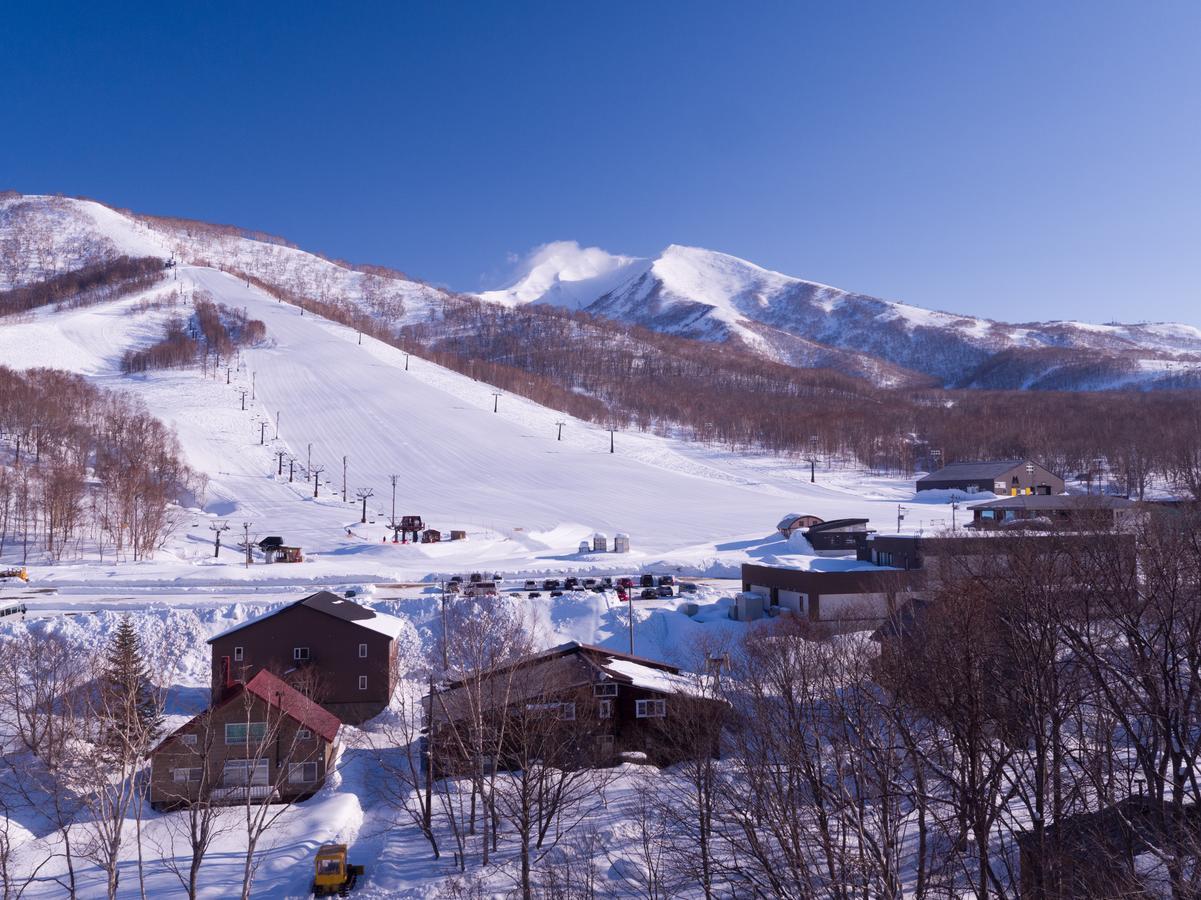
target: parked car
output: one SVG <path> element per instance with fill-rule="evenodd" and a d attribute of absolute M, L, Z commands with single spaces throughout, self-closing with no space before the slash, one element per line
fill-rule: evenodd
<path fill-rule="evenodd" d="M 453 575 L 449 580 L 453 583 L 459 583 L 463 581 L 462 575 Z"/>
<path fill-rule="evenodd" d="M 641 595 L 641 599 L 655 599 L 659 596 L 657 588 L 650 587 L 642 590 Z"/>
<path fill-rule="evenodd" d="M 601 577 L 601 583 L 604 587 L 609 588 L 613 587 L 614 581 L 612 577 L 608 576 Z"/>
<path fill-rule="evenodd" d="M 452 581 L 446 584 L 446 591 L 449 593 L 458 593 L 460 590 L 460 582 Z"/>
<path fill-rule="evenodd" d="M 674 577 L 671 575 L 663 575 L 658 577 L 658 583 L 661 585 L 674 585 L 675 583 Z"/>
<path fill-rule="evenodd" d="M 555 579 L 545 579 L 542 585 L 544 590 L 554 590 L 560 588 L 561 584 L 559 580 Z"/>
<path fill-rule="evenodd" d="M 625 588 L 630 588 L 634 586 L 633 578 L 627 577 L 621 577 L 618 583 L 620 587 Z"/>
<path fill-rule="evenodd" d="M 680 585 L 680 593 L 696 593 L 698 590 L 698 585 L 689 582 L 685 582 Z"/>
<path fill-rule="evenodd" d="M 592 592 L 602 594 L 607 590 L 601 585 L 594 585 L 587 589 Z"/>
<path fill-rule="evenodd" d="M 481 573 L 476 572 L 470 575 L 470 581 L 473 583 L 477 583 L 483 581 L 483 577 Z"/>
<path fill-rule="evenodd" d="M 618 588 L 617 592 L 617 596 L 619 601 L 623 602 L 627 601 L 628 597 L 626 589 L 622 588 Z"/>
<path fill-rule="evenodd" d="M 655 577 L 651 574 L 643 574 L 640 579 L 640 587 L 655 587 Z"/>
<path fill-rule="evenodd" d="M 672 586 L 669 584 L 661 584 L 657 590 L 657 595 L 660 597 L 672 597 L 674 594 Z"/>
<path fill-rule="evenodd" d="M 536 599 L 541 597 L 543 595 L 537 591 L 532 591 L 528 593 L 528 599 Z"/>
<path fill-rule="evenodd" d="M 579 586 L 579 579 L 575 577 L 567 577 L 564 581 L 564 588 L 568 590 L 576 590 Z"/>
<path fill-rule="evenodd" d="M 536 581 L 531 579 L 527 579 L 524 583 L 524 588 L 527 590 L 531 590 L 536 589 L 537 585 Z"/>
<path fill-rule="evenodd" d="M 582 583 L 584 587 L 589 588 L 596 586 L 598 580 L 594 578 L 584 578 Z"/>
<path fill-rule="evenodd" d="M 550 592 L 550 597 L 559 597 L 563 596 L 563 591 L 559 590 L 555 590 Z"/>

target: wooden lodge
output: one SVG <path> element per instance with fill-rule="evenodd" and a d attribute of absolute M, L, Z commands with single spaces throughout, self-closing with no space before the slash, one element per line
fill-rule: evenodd
<path fill-rule="evenodd" d="M 996 494 L 1014 496 L 1023 494 L 1044 495 L 1062 494 L 1066 487 L 1063 479 L 1035 461 L 1027 460 L 971 461 L 954 462 L 917 480 L 915 489 L 919 492 L 929 490 L 957 490 L 966 493 L 989 492 Z"/>
<path fill-rule="evenodd" d="M 210 639 L 212 662 L 212 702 L 217 705 L 263 670 L 273 672 L 346 722 L 356 725 L 381 712 L 389 702 L 395 686 L 396 638 L 404 624 L 399 619 L 379 613 L 327 591 L 321 591 L 238 625 Z"/>
<path fill-rule="evenodd" d="M 151 754 L 150 803 L 156 809 L 186 806 L 201 801 L 224 804 L 297 801 L 308 798 L 320 788 L 334 760 L 341 726 L 339 719 L 271 672 L 261 670 L 247 682 L 225 692 L 222 700 L 166 737 Z"/>
<path fill-rule="evenodd" d="M 726 705 L 712 697 L 701 677 L 681 672 L 677 667 L 599 647 L 572 642 L 447 683 L 425 698 L 427 732 L 437 775 L 476 771 L 481 762 L 476 756 L 498 754 L 500 768 L 517 767 L 521 758 L 520 747 L 473 744 L 480 735 L 508 735 L 507 742 L 527 740 L 536 729 L 547 750 L 562 767 L 612 765 L 625 753 L 640 753 L 655 764 L 667 764 L 698 752 L 715 754 Z"/>

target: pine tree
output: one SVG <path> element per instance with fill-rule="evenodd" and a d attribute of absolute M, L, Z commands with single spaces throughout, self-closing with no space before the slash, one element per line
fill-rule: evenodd
<path fill-rule="evenodd" d="M 110 752 L 120 753 L 128 749 L 149 746 L 162 728 L 162 715 L 156 702 L 149 670 L 146 664 L 141 640 L 127 615 L 118 627 L 107 648 L 102 687 L 104 693 L 105 725 L 105 745 Z"/>

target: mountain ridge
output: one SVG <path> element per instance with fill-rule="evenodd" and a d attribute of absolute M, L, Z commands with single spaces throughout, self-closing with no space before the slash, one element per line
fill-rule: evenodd
<path fill-rule="evenodd" d="M 1173 382 L 1201 367 L 1201 328 L 1181 323 L 1097 324 L 1066 320 L 1014 323 L 930 309 L 862 294 L 771 270 L 726 253 L 672 243 L 658 257 L 625 271 L 626 280 L 605 290 L 594 290 L 592 302 L 585 302 L 588 290 L 599 286 L 594 280 L 575 278 L 576 266 L 564 249 L 573 247 L 594 260 L 607 251 L 556 241 L 554 258 L 566 261 L 562 272 L 547 271 L 553 259 L 538 255 L 537 280 L 527 266 L 507 289 L 476 295 L 493 302 L 502 295 L 510 301 L 558 304 L 564 282 L 570 285 L 575 309 L 678 335 L 712 341 L 739 340 L 755 352 L 789 364 L 807 364 L 785 341 L 769 339 L 769 330 L 805 342 L 802 357 L 811 357 L 819 346 L 827 358 L 837 360 L 840 352 L 872 356 L 886 364 L 937 378 L 944 386 L 1013 388 L 1055 385 L 1091 389 Z M 999 354 L 1007 354 L 1008 366 L 989 365 Z M 610 259 L 638 259 L 607 254 Z M 541 293 L 540 285 L 554 286 Z"/>

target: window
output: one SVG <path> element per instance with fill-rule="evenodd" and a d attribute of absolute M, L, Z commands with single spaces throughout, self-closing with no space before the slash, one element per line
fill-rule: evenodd
<path fill-rule="evenodd" d="M 636 701 L 636 718 L 646 718 L 665 717 L 666 713 L 666 701 L 663 699 L 641 699 Z"/>
<path fill-rule="evenodd" d="M 359 658 L 366 658 L 368 654 L 368 643 L 360 643 L 358 646 L 358 654 Z"/>
<path fill-rule="evenodd" d="M 598 710 L 598 717 L 602 719 L 609 719 L 613 717 L 613 699 L 603 699 L 599 701 Z"/>
<path fill-rule="evenodd" d="M 179 737 L 181 742 L 184 746 L 193 747 L 197 745 L 197 734 L 184 734 Z"/>
<path fill-rule="evenodd" d="M 224 763 L 222 775 L 222 786 L 230 786 L 265 785 L 269 782 L 268 760 L 242 760 L 229 760 Z"/>
<path fill-rule="evenodd" d="M 312 735 L 311 731 L 307 728 L 299 729 L 296 736 L 298 740 L 307 740 L 311 739 Z"/>
<path fill-rule="evenodd" d="M 306 762 L 304 763 L 292 763 L 289 767 L 289 782 L 294 783 L 312 783 L 318 781 L 318 764 L 315 762 Z"/>
<path fill-rule="evenodd" d="M 172 770 L 173 774 L 173 781 L 177 783 L 198 783 L 202 778 L 202 768 L 177 768 Z"/>
<path fill-rule="evenodd" d="M 266 733 L 266 722 L 256 722 L 244 723 L 226 723 L 225 728 L 225 744 L 230 745 L 236 745 L 262 741 Z"/>
<path fill-rule="evenodd" d="M 293 661 L 308 661 L 310 658 L 310 647 L 293 647 Z"/>
<path fill-rule="evenodd" d="M 236 646 L 234 649 L 234 653 L 233 657 L 235 661 L 243 661 L 244 657 L 244 648 L 240 646 Z"/>
<path fill-rule="evenodd" d="M 544 712 L 552 714 L 559 719 L 573 722 L 576 718 L 576 708 L 574 702 L 548 702 L 546 703 L 532 703 L 526 705 L 527 711 L 536 712 Z"/>
<path fill-rule="evenodd" d="M 617 683 L 607 682 L 606 683 L 594 684 L 593 691 L 595 697 L 616 697 L 618 693 L 618 687 Z"/>
<path fill-rule="evenodd" d="M 367 676 L 359 676 L 358 682 L 358 686 L 359 690 L 367 690 Z"/>

